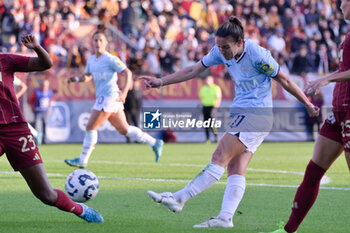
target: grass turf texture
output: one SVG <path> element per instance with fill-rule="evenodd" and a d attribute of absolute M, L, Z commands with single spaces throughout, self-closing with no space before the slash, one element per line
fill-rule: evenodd
<path fill-rule="evenodd" d="M 152 233 L 175 232 L 238 232 L 242 233 L 259 232 L 268 232 L 276 229 L 280 220 L 287 221 L 296 188 L 257 186 L 251 184 L 299 185 L 303 176 L 298 174 L 266 172 L 258 169 L 296 172 L 303 173 L 312 153 L 313 143 L 263 143 L 254 156 L 249 167 L 246 192 L 234 218 L 235 227 L 231 229 L 193 229 L 192 226 L 206 220 L 211 216 L 215 216 L 219 213 L 226 180 L 226 173 L 219 183 L 189 201 L 181 213 L 173 214 L 162 206 L 156 204 L 147 196 L 146 191 L 151 190 L 158 192 L 175 191 L 181 188 L 201 170 L 210 159 L 216 145 L 192 144 L 166 144 L 160 164 L 155 164 L 153 152 L 148 146 L 137 144 L 113 144 L 97 145 L 87 168 L 100 177 L 100 191 L 95 199 L 86 203 L 101 212 L 105 220 L 104 224 L 89 224 L 71 214 L 60 211 L 53 207 L 45 206 L 30 193 L 29 189 L 20 175 L 11 173 L 12 169 L 4 156 L 0 161 L 0 232 L 124 232 L 148 232 Z M 318 199 L 298 231 L 299 233 L 348 232 L 348 218 L 350 214 L 350 191 L 321 189 Z M 81 145 L 44 145 L 39 148 L 52 186 L 64 190 L 66 176 L 75 169 L 62 163 L 64 159 L 76 157 L 80 153 Z M 332 181 L 322 187 L 350 188 L 349 175 L 344 156 L 342 155 L 326 174 Z"/>

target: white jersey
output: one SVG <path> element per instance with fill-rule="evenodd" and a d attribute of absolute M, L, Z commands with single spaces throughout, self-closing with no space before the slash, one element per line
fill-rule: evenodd
<path fill-rule="evenodd" d="M 118 79 L 117 72 L 121 72 L 127 67 L 118 57 L 114 56 L 107 52 L 106 52 L 98 58 L 94 55 L 90 56 L 87 62 L 85 73 L 87 74 L 91 74 L 93 78 L 95 84 L 96 90 L 96 97 L 103 96 L 117 98 L 119 89 L 117 83 Z"/>
<path fill-rule="evenodd" d="M 250 39 L 244 39 L 244 51 L 238 59 L 233 58 L 230 60 L 226 60 L 219 50 L 218 46 L 216 44 L 202 60 L 202 64 L 206 67 L 221 64 L 225 64 L 235 84 L 235 96 L 231 107 L 240 108 L 272 107 L 272 84 L 271 77 L 274 77 L 278 74 L 280 66 L 271 55 L 270 51 L 261 47 Z"/>

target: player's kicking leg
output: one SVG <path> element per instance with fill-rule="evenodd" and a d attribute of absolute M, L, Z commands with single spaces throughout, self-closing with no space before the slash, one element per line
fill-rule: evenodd
<path fill-rule="evenodd" d="M 176 213 L 181 212 L 184 206 L 185 202 L 211 186 L 218 181 L 223 174 L 225 170 L 224 168 L 212 162 L 210 162 L 199 174 L 182 189 L 174 193 L 165 192 L 163 193 L 158 193 L 151 191 L 147 191 L 148 195 L 152 198 L 152 200 L 163 205 L 173 212 Z"/>
<path fill-rule="evenodd" d="M 102 215 L 97 211 L 92 208 L 85 205 L 81 203 L 77 203 L 71 200 L 63 191 L 56 189 L 55 190 L 50 186 L 44 167 L 42 163 L 28 167 L 19 169 L 20 172 L 26 181 L 32 192 L 36 197 L 44 203 L 48 205 L 55 206 L 59 209 L 68 212 L 74 213 L 74 214 L 88 222 L 104 222 Z"/>
<path fill-rule="evenodd" d="M 149 197 L 151 197 L 153 201 L 154 201 L 165 206 L 171 211 L 175 213 L 177 213 L 181 212 L 184 206 L 185 205 L 177 201 L 174 197 L 172 193 L 168 192 L 160 193 L 158 193 L 151 191 L 146 192 L 148 193 Z"/>

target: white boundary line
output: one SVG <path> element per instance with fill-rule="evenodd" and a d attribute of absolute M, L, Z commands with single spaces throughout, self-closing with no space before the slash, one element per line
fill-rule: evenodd
<path fill-rule="evenodd" d="M 127 177 L 112 177 L 98 176 L 99 179 L 114 180 L 126 180 L 143 181 L 160 182 L 181 183 L 187 183 L 190 181 L 188 180 L 165 179 L 155 179 L 147 178 Z M 283 188 L 296 188 L 299 186 L 297 185 L 284 185 L 264 184 L 248 183 L 245 185 L 250 186 L 270 187 Z M 333 190 L 350 191 L 350 188 L 340 187 L 320 187 L 320 189 L 329 190 Z M 11 175 L 15 174 L 16 175 L 20 175 L 20 173 L 19 172 L 9 171 L 0 171 L 0 174 Z M 67 175 L 56 173 L 48 173 L 47 175 L 50 177 L 67 177 Z M 226 182 L 217 182 L 217 184 L 226 185 Z"/>
<path fill-rule="evenodd" d="M 181 164 L 177 163 L 161 164 L 154 163 L 138 162 L 134 162 L 114 161 L 93 161 L 89 163 L 106 164 L 126 165 L 133 165 L 152 166 L 166 166 L 185 167 L 195 167 L 204 168 L 204 165 L 194 164 Z M 247 168 L 248 171 L 264 172 L 269 173 L 293 174 L 298 175 L 303 175 L 305 174 L 301 172 L 289 171 L 277 170 L 261 169 Z M 321 185 L 323 185 L 327 184 L 331 182 L 330 178 L 326 176 L 322 176 L 324 177 L 321 180 Z M 57 160 L 56 160 L 53 162 L 62 162 Z"/>

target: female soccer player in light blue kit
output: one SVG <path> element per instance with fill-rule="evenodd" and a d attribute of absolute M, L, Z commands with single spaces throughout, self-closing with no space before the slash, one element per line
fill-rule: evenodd
<path fill-rule="evenodd" d="M 158 162 L 162 153 L 163 141 L 157 140 L 148 134 L 143 132 L 139 128 L 129 125 L 126 120 L 123 104 L 131 85 L 132 72 L 126 66 L 119 58 L 108 53 L 106 49 L 108 42 L 105 34 L 98 30 L 93 36 L 93 44 L 96 54 L 89 57 L 84 75 L 79 77 L 70 77 L 67 82 L 87 82 L 93 79 L 96 87 L 96 101 L 93 107 L 92 113 L 86 127 L 86 134 L 83 143 L 83 149 L 79 158 L 64 160 L 68 165 L 82 168 L 86 167 L 90 156 L 98 140 L 97 129 L 107 120 L 116 128 L 119 133 L 139 142 L 146 143 L 151 146 L 155 154 L 155 161 Z M 119 90 L 117 83 L 118 77 L 117 72 L 121 73 L 126 79 L 126 83 L 123 89 Z"/>
<path fill-rule="evenodd" d="M 230 16 L 230 20 L 220 25 L 216 33 L 216 44 L 204 58 L 194 65 L 181 70 L 173 74 L 168 75 L 161 79 L 149 77 L 143 77 L 146 87 L 153 88 L 185 81 L 194 78 L 210 66 L 221 64 L 225 64 L 235 84 L 235 97 L 232 104 L 231 113 L 231 121 L 226 132 L 219 142 L 217 147 L 212 156 L 211 162 L 191 181 L 182 189 L 174 193 L 158 193 L 148 190 L 148 194 L 154 201 L 164 205 L 174 212 L 180 212 L 183 208 L 186 201 L 208 188 L 219 180 L 227 167 L 228 172 L 227 185 L 224 193 L 221 210 L 218 216 L 194 226 L 195 228 L 212 227 L 233 227 L 232 218 L 243 196 L 246 184 L 245 179 L 246 169 L 255 151 L 267 135 L 272 126 L 272 117 L 271 113 L 272 103 L 272 78 L 282 85 L 282 87 L 296 97 L 299 101 L 305 105 L 310 116 L 318 116 L 319 110 L 307 98 L 297 85 L 293 82 L 280 70 L 280 66 L 273 58 L 270 52 L 248 39 L 244 39 L 244 29 L 239 19 Z"/>

